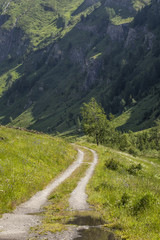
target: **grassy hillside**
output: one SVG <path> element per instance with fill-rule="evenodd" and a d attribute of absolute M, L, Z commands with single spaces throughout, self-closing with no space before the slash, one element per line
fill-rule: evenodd
<path fill-rule="evenodd" d="M 125 111 L 119 116 L 113 120 L 113 126 L 120 130 L 123 130 L 128 131 L 126 130 L 138 131 L 149 128 L 160 115 L 159 106 L 160 106 L 159 95 L 160 86 L 157 86 L 157 91 L 152 91 L 148 96 L 144 98 L 140 101 L 138 103 L 134 103 L 129 109 Z"/>
<path fill-rule="evenodd" d="M 48 0 L 44 2 L 43 0 L 35 0 L 34 2 L 30 0 L 26 1 L 20 0 L 14 0 L 7 2 L 1 1 L 1 12 L 2 16 L 5 15 L 9 15 L 9 19 L 6 19 L 5 23 L 3 24 L 3 28 L 8 29 L 13 29 L 13 27 L 20 27 L 25 33 L 28 38 L 29 38 L 34 49 L 41 47 L 53 41 L 53 38 L 57 38 L 55 36 L 63 30 L 65 24 L 67 24 L 71 16 L 71 14 L 84 0 L 74 0 L 68 1 L 64 0 L 62 1 L 52 0 Z"/>
<path fill-rule="evenodd" d="M 83 102 L 88 101 L 92 96 L 96 97 L 105 109 L 106 113 L 112 113 L 118 115 L 130 107 L 131 103 L 141 101 L 144 97 L 149 95 L 155 85 L 159 83 L 159 72 L 158 68 L 159 62 L 158 46 L 159 38 L 159 25 L 154 25 L 155 18 L 158 19 L 159 14 L 152 9 L 152 5 L 149 5 L 147 12 L 155 13 L 144 20 L 140 11 L 134 22 L 133 20 L 138 10 L 151 2 L 147 1 L 90 1 L 74 0 L 70 1 L 64 0 L 60 1 L 40 1 L 36 0 L 33 2 L 19 0 L 1 4 L 1 30 L 0 34 L 3 40 L 0 45 L 2 52 L 0 59 L 1 63 L 0 78 L 0 109 L 0 120 L 2 124 L 7 124 L 41 130 L 50 133 L 58 131 L 63 131 L 75 125 L 79 114 L 79 110 Z M 153 115 L 157 118 L 156 113 L 147 115 L 153 120 L 146 123 L 143 127 L 152 125 L 154 119 Z M 147 106 L 144 114 L 148 114 L 150 110 Z M 141 129 L 141 124 L 138 125 L 137 129 Z M 143 112 L 140 118 L 143 119 Z M 133 124 L 133 119 L 131 116 L 131 121 Z M 157 6 L 157 2 L 153 5 Z"/>
<path fill-rule="evenodd" d="M 106 227 L 114 230 L 122 239 L 151 240 L 160 239 L 160 231 L 159 227 L 160 225 L 159 218 L 160 208 L 159 204 L 160 194 L 160 178 L 159 174 L 160 164 L 159 159 L 151 159 L 135 157 L 131 155 L 113 150 L 107 147 L 90 145 L 89 146 L 97 151 L 99 158 L 99 163 L 95 171 L 95 173 L 88 187 L 89 203 L 94 206 L 97 211 L 101 213 L 101 214 L 107 222 Z"/>
<path fill-rule="evenodd" d="M 3 127 L 1 125 L 0 130 L 0 146 L 1 144 L 0 153 L 0 214 L 7 212 L 15 208 L 15 206 L 28 199 L 35 193 L 39 190 L 43 189 L 50 181 L 62 171 L 69 166 L 71 162 L 75 159 L 76 155 L 76 151 L 72 149 L 70 145 L 64 141 L 58 138 L 54 138 L 50 136 L 43 134 L 37 133 L 33 133 L 21 130 Z"/>

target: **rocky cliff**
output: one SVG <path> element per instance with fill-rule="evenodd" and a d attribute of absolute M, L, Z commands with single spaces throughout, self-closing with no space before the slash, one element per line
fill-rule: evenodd
<path fill-rule="evenodd" d="M 148 1 L 108 0 L 103 1 L 91 0 L 67 1 L 67 6 L 65 1 L 55 1 L 49 0 L 45 1 L 39 0 L 25 2 L 21 0 L 12 0 L 1 3 L 0 30 L 0 62 L 1 66 L 0 79 L 0 90 L 1 94 L 0 109 L 0 119 L 3 124 L 19 125 L 31 128 L 52 132 L 68 128 L 75 124 L 76 120 L 79 115 L 79 108 L 83 101 L 87 101 L 91 96 L 95 96 L 101 102 L 107 113 L 111 112 L 115 114 L 119 114 L 127 109 L 133 101 L 137 102 L 149 94 L 150 89 L 154 88 L 159 82 L 159 72 L 158 67 L 160 47 L 159 44 L 159 2 L 155 1 L 137 13 L 137 9 L 141 9 Z M 153 120 L 159 115 L 156 111 Z M 149 115 L 153 115 L 151 111 Z"/>

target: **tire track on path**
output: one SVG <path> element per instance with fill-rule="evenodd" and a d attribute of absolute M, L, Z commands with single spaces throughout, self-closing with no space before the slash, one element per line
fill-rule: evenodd
<path fill-rule="evenodd" d="M 85 176 L 80 181 L 77 186 L 71 194 L 69 201 L 69 206 L 72 210 L 76 210 L 80 211 L 83 210 L 88 210 L 89 208 L 89 204 L 87 202 L 87 197 L 88 197 L 85 191 L 88 183 L 93 174 L 95 167 L 98 162 L 98 158 L 97 154 L 94 150 L 84 147 L 83 148 L 88 150 L 92 152 L 93 156 L 93 161 L 90 166 L 87 170 Z"/>
<path fill-rule="evenodd" d="M 80 166 L 83 161 L 84 157 L 84 153 L 80 150 L 78 150 L 78 156 L 76 161 L 71 165 L 60 175 L 43 190 L 38 192 L 30 199 L 16 208 L 13 213 L 9 213 L 3 214 L 3 216 L 0 220 L 0 239 L 3 240 L 23 240 L 27 239 L 30 227 L 32 227 L 39 224 L 41 220 L 39 216 L 33 215 L 40 211 L 41 207 L 47 202 L 47 198 L 56 187 L 57 187 L 65 180 Z"/>
<path fill-rule="evenodd" d="M 69 208 L 67 205 L 67 209 L 62 209 L 67 211 L 66 212 L 66 216 L 65 214 L 66 220 L 68 216 L 70 220 L 64 223 L 61 223 L 65 225 L 66 229 L 61 231 L 61 232 L 58 231 L 53 233 L 53 232 L 48 231 L 41 235 L 39 233 L 35 232 L 30 235 L 31 239 L 33 239 L 44 240 L 45 238 L 49 240 L 69 240 L 80 239 L 81 235 L 81 230 L 91 229 L 90 228 L 87 224 L 85 217 L 85 213 L 86 215 L 87 220 L 89 218 L 92 222 L 92 217 L 94 214 L 94 210 L 90 208 L 89 203 L 88 205 L 87 200 L 86 187 L 88 183 L 94 172 L 95 167 L 98 162 L 98 158 L 97 154 L 94 150 L 81 146 L 73 144 L 75 146 L 83 150 L 84 149 L 91 152 L 92 153 L 91 160 L 90 157 L 88 162 L 88 159 L 85 154 L 83 164 L 87 164 L 88 166 L 86 171 L 83 176 L 79 181 L 76 186 L 71 192 L 69 199 L 64 199 L 69 202 Z M 113 233 L 107 233 L 105 230 L 105 233 L 99 233 L 102 230 L 96 226 L 90 227 L 94 230 L 95 232 L 98 228 L 98 234 L 104 234 L 106 239 L 111 239 L 115 240 L 115 238 L 109 238 L 106 236 L 113 236 Z M 97 235 L 96 236 L 94 232 L 94 237 L 92 238 L 88 238 L 88 240 L 97 239 L 103 239 L 105 238 L 95 238 Z M 93 210 L 89 212 L 92 212 L 91 216 L 89 215 L 88 210 Z M 96 224 L 96 218 L 93 218 L 94 224 Z M 70 215 L 69 211 L 73 211 L 73 215 Z M 76 220 L 77 219 L 77 223 L 74 223 L 74 216 Z M 80 226 L 78 222 L 79 221 L 78 219 L 80 219 Z M 71 182 L 72 180 L 72 175 L 70 180 Z M 99 227 L 99 218 L 98 220 L 98 225 Z M 86 234 L 85 239 L 87 239 L 87 235 Z M 83 152 L 86 154 L 86 151 Z M 62 210 L 62 214 L 64 214 L 63 212 Z M 81 239 L 83 240 L 83 236 Z M 62 200 L 63 202 L 63 197 Z"/>

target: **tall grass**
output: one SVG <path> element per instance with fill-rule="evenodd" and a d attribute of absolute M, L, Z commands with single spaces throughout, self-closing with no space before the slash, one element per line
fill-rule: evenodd
<path fill-rule="evenodd" d="M 95 173 L 88 187 L 89 203 L 94 205 L 97 210 L 103 215 L 107 222 L 106 226 L 117 231 L 115 232 L 123 238 L 121 239 L 151 240 L 160 239 L 160 221 L 159 217 L 160 211 L 160 162 L 156 161 L 152 162 L 148 159 L 136 158 L 131 155 L 119 152 L 109 148 L 101 146 L 90 145 L 90 147 L 95 149 L 98 153 L 99 157 L 99 163 L 95 171 Z"/>
<path fill-rule="evenodd" d="M 43 134 L 39 134 L 3 127 L 1 125 L 0 130 L 0 214 L 12 210 L 15 206 L 21 202 L 27 200 L 31 196 L 37 191 L 42 189 L 57 175 L 62 171 L 75 159 L 76 153 L 69 144 L 62 140 L 58 138 L 53 138 L 50 136 Z"/>

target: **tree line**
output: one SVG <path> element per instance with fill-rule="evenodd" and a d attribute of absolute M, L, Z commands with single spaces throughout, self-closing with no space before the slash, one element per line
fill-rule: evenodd
<path fill-rule="evenodd" d="M 160 120 L 156 122 L 156 126 L 148 130 L 143 131 L 135 133 L 131 131 L 127 132 L 122 132 L 115 129 L 112 122 L 114 118 L 112 114 L 106 115 L 102 106 L 98 104 L 94 97 L 92 98 L 88 104 L 84 103 L 81 109 L 82 120 L 82 124 L 85 135 L 86 133 L 97 145 L 101 144 L 116 148 L 122 151 L 128 151 L 130 154 L 137 155 L 139 152 L 151 149 L 151 150 L 155 150 L 160 151 Z"/>

